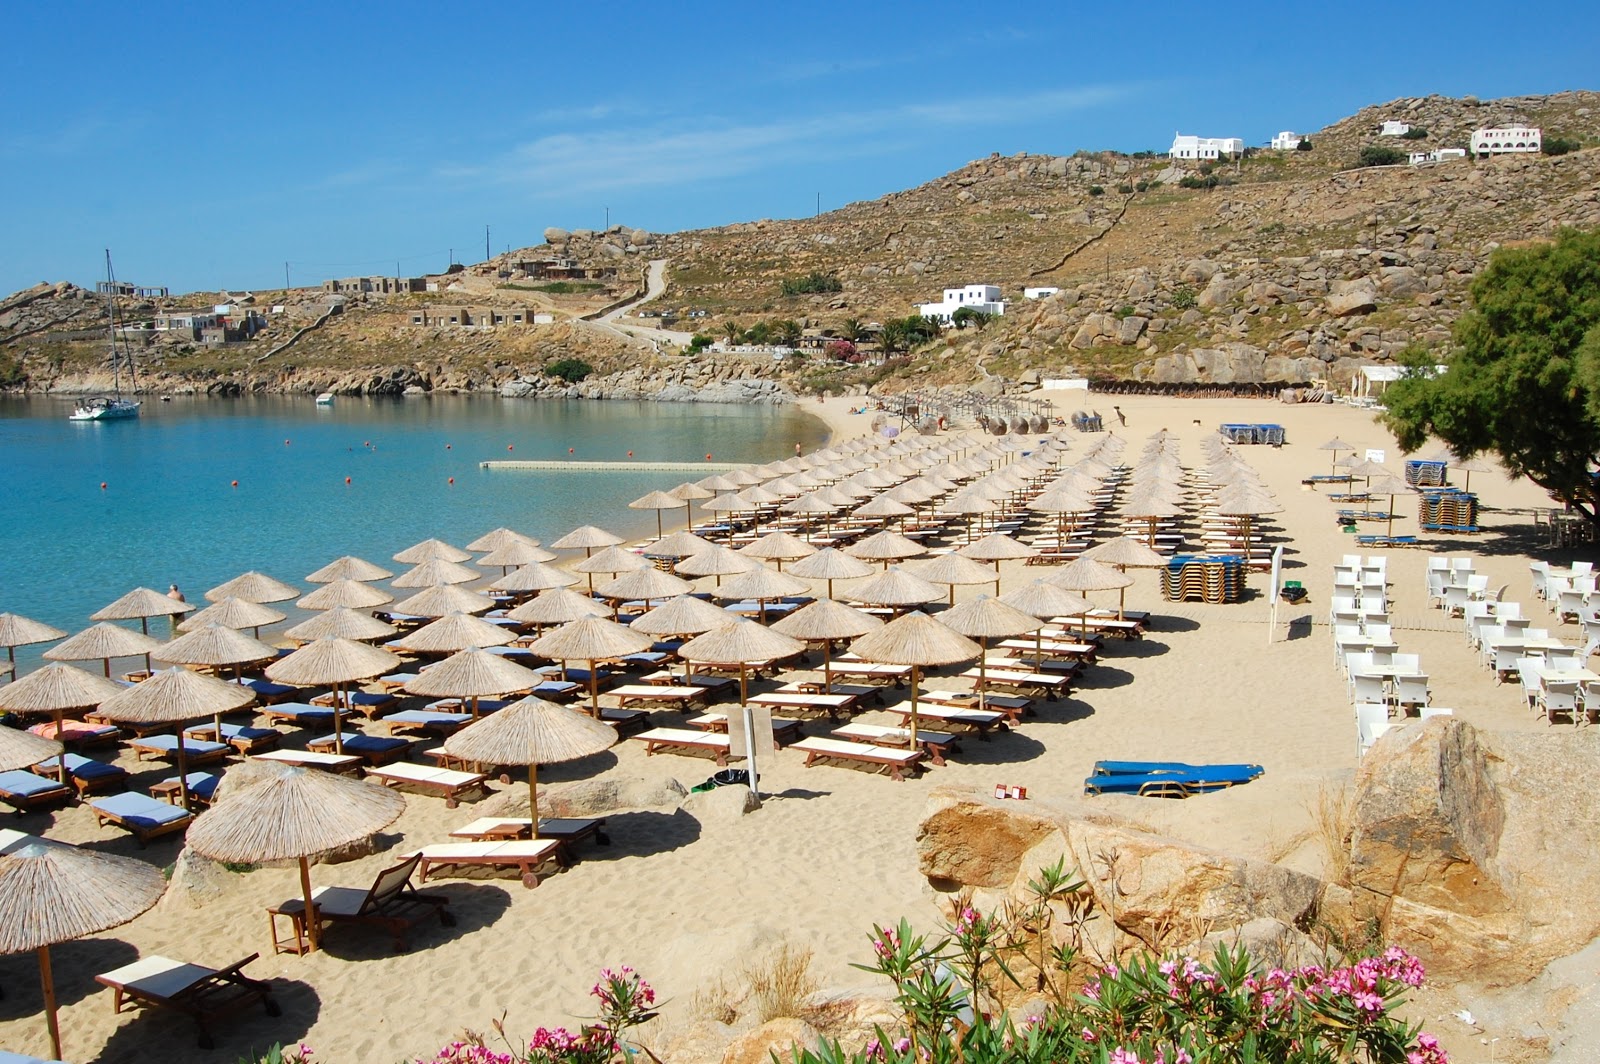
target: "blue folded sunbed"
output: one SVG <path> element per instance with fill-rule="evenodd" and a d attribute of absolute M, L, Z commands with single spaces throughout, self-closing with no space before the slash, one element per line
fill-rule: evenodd
<path fill-rule="evenodd" d="M 396 726 L 421 729 L 425 731 L 446 733 L 454 731 L 471 722 L 472 718 L 470 713 L 465 713 L 425 709 L 423 710 L 408 710 L 386 716 L 383 721 L 392 729 Z M 480 700 L 480 713 L 483 708 L 482 702 L 487 700 Z M 499 708 L 505 703 L 501 702 L 494 708 Z"/>
<path fill-rule="evenodd" d="M 70 790 L 53 778 L 46 778 L 24 770 L 0 771 L 0 799 L 16 809 L 19 817 L 24 810 L 36 808 L 57 801 L 65 801 L 71 797 Z"/>
<path fill-rule="evenodd" d="M 128 745 L 135 750 L 141 760 L 147 757 L 176 758 L 178 743 L 176 735 L 154 735 L 128 741 Z M 187 739 L 183 745 L 186 760 L 193 763 L 219 760 L 227 756 L 231 749 L 230 744 L 198 739 Z"/>
<path fill-rule="evenodd" d="M 265 679 L 255 679 L 241 678 L 234 682 L 251 689 L 262 704 L 269 704 L 274 701 L 286 700 L 298 694 L 302 689 L 295 686 L 276 683 Z"/>
<path fill-rule="evenodd" d="M 276 747 L 282 735 L 274 729 L 223 723 L 221 727 L 220 741 L 228 743 L 244 753 L 249 753 Z M 217 730 L 214 724 L 206 724 L 185 729 L 185 735 L 203 739 L 211 738 Z"/>
<path fill-rule="evenodd" d="M 1143 772 L 1121 772 L 1092 775 L 1085 780 L 1085 794 L 1125 793 L 1142 796 L 1183 798 L 1196 794 L 1247 783 L 1262 774 L 1262 767 L 1253 765 L 1189 766 L 1181 763 L 1147 763 Z M 1138 763 L 1119 763 L 1127 768 Z"/>
<path fill-rule="evenodd" d="M 118 766 L 98 761 L 78 754 L 67 753 L 63 756 L 68 777 L 81 795 L 109 789 L 126 780 L 129 775 L 126 770 Z M 42 776 L 57 777 L 59 770 L 57 759 L 53 757 L 32 766 L 32 771 Z"/>
<path fill-rule="evenodd" d="M 413 745 L 414 740 L 397 737 L 376 736 L 358 732 L 354 733 L 342 733 L 338 745 L 346 755 L 358 756 L 375 766 L 398 760 Z M 330 752 L 336 749 L 335 734 L 329 734 L 307 741 L 307 749 L 322 752 Z"/>
<path fill-rule="evenodd" d="M 262 709 L 263 714 L 270 720 L 275 722 L 281 720 L 299 727 L 318 727 L 331 725 L 335 712 L 333 707 L 314 706 L 307 703 L 293 702 L 286 702 Z"/>
<path fill-rule="evenodd" d="M 1200 765 L 1177 762 L 1103 761 L 1095 762 L 1094 775 L 1135 775 L 1221 773 L 1247 775 L 1252 779 L 1265 772 L 1261 766 L 1246 764 Z"/>
<path fill-rule="evenodd" d="M 183 807 L 163 802 L 132 791 L 93 800 L 90 805 L 101 824 L 113 823 L 134 835 L 142 848 L 152 837 L 183 830 L 192 819 L 192 815 Z"/>

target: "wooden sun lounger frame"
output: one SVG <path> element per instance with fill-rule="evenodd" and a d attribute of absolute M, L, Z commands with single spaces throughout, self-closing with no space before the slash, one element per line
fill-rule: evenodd
<path fill-rule="evenodd" d="M 168 761 L 175 764 L 176 748 L 170 750 L 145 744 L 139 739 L 127 740 L 126 745 L 135 752 L 136 759 L 141 762 L 157 760 Z M 201 751 L 190 748 L 186 743 L 185 752 L 185 763 L 190 766 L 203 765 L 225 760 L 231 752 L 229 743 L 223 742 L 220 749 Z"/>
<path fill-rule="evenodd" d="M 922 750 L 897 750 L 878 746 L 810 736 L 790 748 L 806 753 L 805 767 L 812 767 L 821 759 L 857 762 L 877 766 L 896 782 L 905 781 L 907 769 L 914 775 L 926 755 Z"/>
<path fill-rule="evenodd" d="M 72 800 L 73 786 L 60 784 L 54 775 L 45 777 L 37 773 L 31 773 L 36 778 L 44 779 L 53 785 L 32 794 L 24 795 L 13 792 L 6 792 L 0 800 L 13 807 L 16 817 L 20 818 L 28 811 L 33 811 L 60 802 L 64 803 Z"/>
<path fill-rule="evenodd" d="M 617 697 L 618 709 L 626 709 L 633 705 L 645 705 L 666 706 L 686 711 L 694 705 L 709 706 L 709 689 L 695 685 L 689 686 L 639 683 L 625 685 L 604 693 Z"/>
<path fill-rule="evenodd" d="M 349 755 L 358 757 L 365 765 L 374 767 L 387 765 L 404 759 L 415 747 L 419 740 L 390 735 L 373 737 L 399 739 L 399 744 L 385 750 L 345 750 Z M 319 753 L 335 753 L 335 741 L 330 737 L 324 737 L 307 742 L 307 751 Z"/>
<path fill-rule="evenodd" d="M 141 827 L 124 818 L 121 814 L 109 812 L 90 802 L 89 806 L 96 817 L 98 825 L 103 827 L 109 823 L 133 835 L 142 850 L 151 840 L 169 834 L 184 832 L 193 821 L 194 817 L 186 812 L 184 816 L 147 828 Z M 131 791 L 125 793 L 138 795 L 158 804 L 165 805 L 154 798 Z"/>
<path fill-rule="evenodd" d="M 258 729 L 270 733 L 256 737 L 227 736 L 220 738 L 207 738 L 216 730 L 214 725 L 206 724 L 183 729 L 185 736 L 208 741 L 219 741 L 232 746 L 243 756 L 277 749 L 283 736 L 274 729 Z"/>
<path fill-rule="evenodd" d="M 251 755 L 251 760 L 261 760 L 298 767 L 314 768 L 341 773 L 354 771 L 362 765 L 362 759 L 354 755 L 328 755 L 324 757 L 306 756 L 317 752 L 279 749 Z"/>
<path fill-rule="evenodd" d="M 907 729 L 865 724 L 853 721 L 829 732 L 832 736 L 846 741 L 897 748 L 910 748 L 910 735 Z M 916 748 L 925 753 L 932 765 L 941 767 L 947 764 L 946 754 L 960 752 L 959 737 L 949 732 L 918 729 Z"/>
<path fill-rule="evenodd" d="M 726 767 L 730 756 L 730 741 L 728 735 L 687 729 L 674 729 L 658 728 L 648 730 L 631 737 L 645 743 L 647 757 L 665 751 L 681 753 L 688 751 L 711 751 L 718 767 Z"/>
<path fill-rule="evenodd" d="M 988 688 L 999 687 L 1006 690 L 1033 691 L 1042 695 L 1048 700 L 1053 701 L 1060 697 L 1070 696 L 1070 682 L 1072 678 L 1069 674 L 1054 674 L 987 668 L 981 682 Z M 974 667 L 961 674 L 962 678 L 974 680 L 975 687 L 980 680 L 979 671 Z"/>
<path fill-rule="evenodd" d="M 420 860 L 419 880 L 424 882 L 437 870 L 474 867 L 513 868 L 518 870 L 523 885 L 527 890 L 536 887 L 553 865 L 556 871 L 571 867 L 565 845 L 559 838 L 544 839 L 522 839 L 448 843 L 440 844 L 431 857 L 426 846 L 414 853 Z M 536 847 L 522 855 L 499 851 L 502 847 Z M 496 848 L 489 852 L 478 854 L 462 853 L 462 849 L 475 846 Z M 447 853 L 443 847 L 452 847 Z"/>
<path fill-rule="evenodd" d="M 406 950 L 410 930 L 430 916 L 437 915 L 442 926 L 453 926 L 457 919 L 448 910 L 449 898 L 439 895 L 425 894 L 416 890 L 409 878 L 421 860 L 414 855 L 379 873 L 355 912 L 330 912 L 319 903 L 316 910 L 323 924 L 349 923 L 381 926 L 391 935 L 395 953 Z M 297 904 L 303 912 L 303 899 L 295 899 L 279 907 L 279 912 L 293 912 Z"/>
<path fill-rule="evenodd" d="M 397 762 L 383 767 L 369 767 L 365 769 L 366 778 L 377 778 L 383 785 L 393 787 L 404 785 L 414 786 L 439 793 L 445 800 L 446 808 L 454 808 L 459 804 L 460 796 L 473 790 L 486 794 L 488 774 L 482 773 L 470 773 L 449 769 L 432 769 L 428 766 L 418 765 L 408 762 Z M 429 771 L 451 772 L 454 776 L 467 778 L 454 780 L 430 779 L 406 775 L 395 770 L 406 766 Z"/>
<path fill-rule="evenodd" d="M 198 1046 L 208 1050 L 216 1047 L 210 1028 L 214 1021 L 257 1002 L 262 1004 L 268 1017 L 281 1016 L 281 1009 L 273 998 L 270 984 L 242 975 L 242 968 L 260 957 L 257 952 L 228 967 L 214 970 L 195 964 L 206 973 L 175 992 L 164 995 L 141 989 L 132 982 L 117 982 L 114 977 L 123 969 L 95 976 L 96 981 L 113 990 L 113 1011 L 120 1015 L 126 1005 L 166 1008 L 189 1015 L 199 1031 Z M 143 961 L 167 959 L 158 956 L 142 958 Z"/>

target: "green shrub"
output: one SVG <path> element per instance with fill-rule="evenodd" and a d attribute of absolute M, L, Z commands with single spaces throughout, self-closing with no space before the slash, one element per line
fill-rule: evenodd
<path fill-rule="evenodd" d="M 781 283 L 781 293 L 785 296 L 793 296 L 809 294 L 824 294 L 842 291 L 843 285 L 837 275 L 816 271 L 799 278 L 786 278 Z"/>
<path fill-rule="evenodd" d="M 1135 187 L 1133 184 L 1124 182 L 1117 185 L 1115 190 L 1120 194 L 1127 195 L 1135 192 Z"/>
<path fill-rule="evenodd" d="M 1313 145 L 1310 137 L 1302 137 L 1299 142 L 1296 148 L 1297 151 L 1308 152 L 1313 150 Z"/>
<path fill-rule="evenodd" d="M 1580 150 L 1583 146 L 1581 142 L 1574 139 L 1559 137 L 1550 137 L 1543 140 L 1541 149 L 1543 154 L 1551 156 L 1558 156 Z"/>
<path fill-rule="evenodd" d="M 1180 187 L 1190 189 L 1212 189 L 1222 183 L 1220 178 L 1214 174 L 1197 175 L 1191 174 L 1183 176 L 1178 183 Z"/>
<path fill-rule="evenodd" d="M 713 342 L 713 338 L 704 334 L 697 333 L 692 338 L 686 349 L 686 353 L 692 355 L 698 354 L 709 348 Z"/>
<path fill-rule="evenodd" d="M 1196 306 L 1197 298 L 1193 289 L 1188 287 L 1182 287 L 1173 291 L 1170 298 L 1171 305 L 1178 309 L 1189 309 Z"/>
<path fill-rule="evenodd" d="M 1117 308 L 1113 315 L 1119 320 L 1123 320 L 1134 315 L 1136 311 L 1135 306 L 1126 304 Z"/>
<path fill-rule="evenodd" d="M 554 377 L 571 384 L 580 382 L 588 377 L 593 371 L 592 365 L 580 359 L 572 358 L 565 358 L 548 363 L 544 368 L 544 373 L 548 376 Z"/>
<path fill-rule="evenodd" d="M 1401 164 L 1407 161 L 1407 154 L 1398 149 L 1382 145 L 1369 145 L 1361 150 L 1358 157 L 1358 166 L 1365 167 L 1387 166 Z"/>
<path fill-rule="evenodd" d="M 1401 134 L 1401 138 L 1407 140 L 1421 140 L 1425 139 L 1430 135 L 1426 128 L 1418 126 L 1412 126 L 1405 133 Z"/>
<path fill-rule="evenodd" d="M 1088 194 L 1092 197 L 1096 197 L 1103 196 L 1105 191 L 1104 187 L 1099 185 L 1092 185 L 1088 190 Z"/>

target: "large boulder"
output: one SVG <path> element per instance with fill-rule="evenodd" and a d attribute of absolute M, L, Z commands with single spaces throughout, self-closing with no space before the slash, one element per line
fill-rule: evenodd
<path fill-rule="evenodd" d="M 1325 299 L 1326 310 L 1336 318 L 1369 313 L 1377 309 L 1378 295 L 1377 285 L 1369 278 L 1362 277 L 1351 281 L 1336 281 L 1331 283 Z"/>
<path fill-rule="evenodd" d="M 936 882 L 987 887 L 1008 887 L 1025 871 L 1023 857 L 1037 845 L 1061 829 L 1051 818 L 1020 811 L 1013 805 L 975 800 L 974 793 L 949 786 L 933 789 L 917 834 L 919 872 Z"/>
<path fill-rule="evenodd" d="M 544 230 L 543 236 L 545 243 L 551 246 L 558 246 L 565 245 L 570 238 L 569 232 L 563 228 L 549 227 Z"/>
<path fill-rule="evenodd" d="M 811 1050 L 821 1048 L 821 1035 L 812 1027 L 801 1019 L 783 1017 L 774 1019 L 736 1038 L 722 1056 L 722 1064 L 770 1064 L 774 1060 L 791 1060 L 796 1047 Z"/>
<path fill-rule="evenodd" d="M 608 778 L 579 781 L 542 792 L 540 796 L 540 814 L 558 817 L 589 817 L 622 810 L 674 810 L 682 805 L 688 791 L 676 780 L 637 776 Z"/>
<path fill-rule="evenodd" d="M 1212 276 L 1207 285 L 1196 298 L 1196 306 L 1213 309 L 1225 306 L 1231 303 L 1246 283 L 1243 279 L 1231 279 L 1225 274 L 1219 272 Z"/>

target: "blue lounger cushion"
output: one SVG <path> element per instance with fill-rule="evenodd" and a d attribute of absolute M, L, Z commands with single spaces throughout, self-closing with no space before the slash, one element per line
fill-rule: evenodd
<path fill-rule="evenodd" d="M 472 720 L 470 713 L 460 713 L 444 711 L 425 710 L 408 710 L 389 715 L 383 719 L 389 725 L 403 724 L 446 727 L 466 724 Z M 501 708 L 505 703 L 501 701 L 494 708 Z M 482 703 L 483 699 L 480 703 L 480 711 L 484 708 Z"/>
<path fill-rule="evenodd" d="M 376 736 L 363 733 L 342 733 L 341 744 L 346 753 L 380 753 L 411 745 L 413 740 L 397 737 Z M 332 744 L 336 741 L 334 734 L 330 733 L 308 741 L 308 746 L 324 744 Z"/>
<path fill-rule="evenodd" d="M 221 737 L 226 740 L 240 740 L 251 741 L 275 737 L 282 735 L 274 729 L 224 723 L 221 727 Z M 185 736 L 201 731 L 209 733 L 215 730 L 215 725 L 209 724 L 185 729 Z"/>
<path fill-rule="evenodd" d="M 98 761 L 78 754 L 66 753 L 64 756 L 67 773 L 77 779 L 87 781 L 126 776 L 128 772 L 118 766 Z M 39 770 L 54 773 L 57 769 L 57 759 L 53 757 L 39 763 L 35 768 Z"/>
<path fill-rule="evenodd" d="M 53 778 L 49 778 L 23 770 L 0 771 L 0 796 L 21 799 L 40 799 L 52 793 L 66 793 L 66 788 Z"/>
<path fill-rule="evenodd" d="M 1245 764 L 1199 765 L 1177 762 L 1104 761 L 1096 761 L 1093 775 L 1134 775 L 1218 773 L 1228 775 L 1248 775 L 1251 779 L 1264 773 L 1262 766 Z"/>
<path fill-rule="evenodd" d="M 219 775 L 203 772 L 190 772 L 185 777 L 185 781 L 188 792 L 203 801 L 210 802 L 221 779 Z M 178 777 L 172 776 L 160 782 L 168 784 L 177 782 Z"/>
<path fill-rule="evenodd" d="M 186 738 L 183 745 L 186 756 L 204 756 L 228 751 L 230 747 L 225 743 L 219 743 L 214 741 Z M 178 744 L 176 735 L 153 735 L 137 741 L 139 747 L 158 750 L 176 754 Z"/>
<path fill-rule="evenodd" d="M 270 716 L 287 718 L 301 726 L 331 724 L 335 711 L 333 707 L 315 706 L 307 703 L 285 702 L 262 711 Z"/>
<path fill-rule="evenodd" d="M 1124 793 L 1146 796 L 1183 797 L 1246 783 L 1260 775 L 1259 771 L 1239 772 L 1218 771 L 1202 766 L 1189 773 L 1170 772 L 1141 774 L 1097 775 L 1085 779 L 1085 794 Z M 1222 766 L 1255 770 L 1257 766 Z"/>
<path fill-rule="evenodd" d="M 192 815 L 179 806 L 160 801 L 135 792 L 125 792 L 120 794 L 94 799 L 90 804 L 97 809 L 135 828 L 150 830 L 188 818 Z"/>
<path fill-rule="evenodd" d="M 235 682 L 250 689 L 258 695 L 264 696 L 285 695 L 292 694 L 302 689 L 292 685 L 281 684 L 263 679 L 240 679 Z"/>
<path fill-rule="evenodd" d="M 58 1060 L 47 1060 L 0 1049 L 0 1064 L 64 1064 Z"/>
<path fill-rule="evenodd" d="M 397 701 L 396 696 L 386 693 L 379 693 L 359 691 L 346 691 L 343 706 L 372 706 L 389 704 Z"/>

